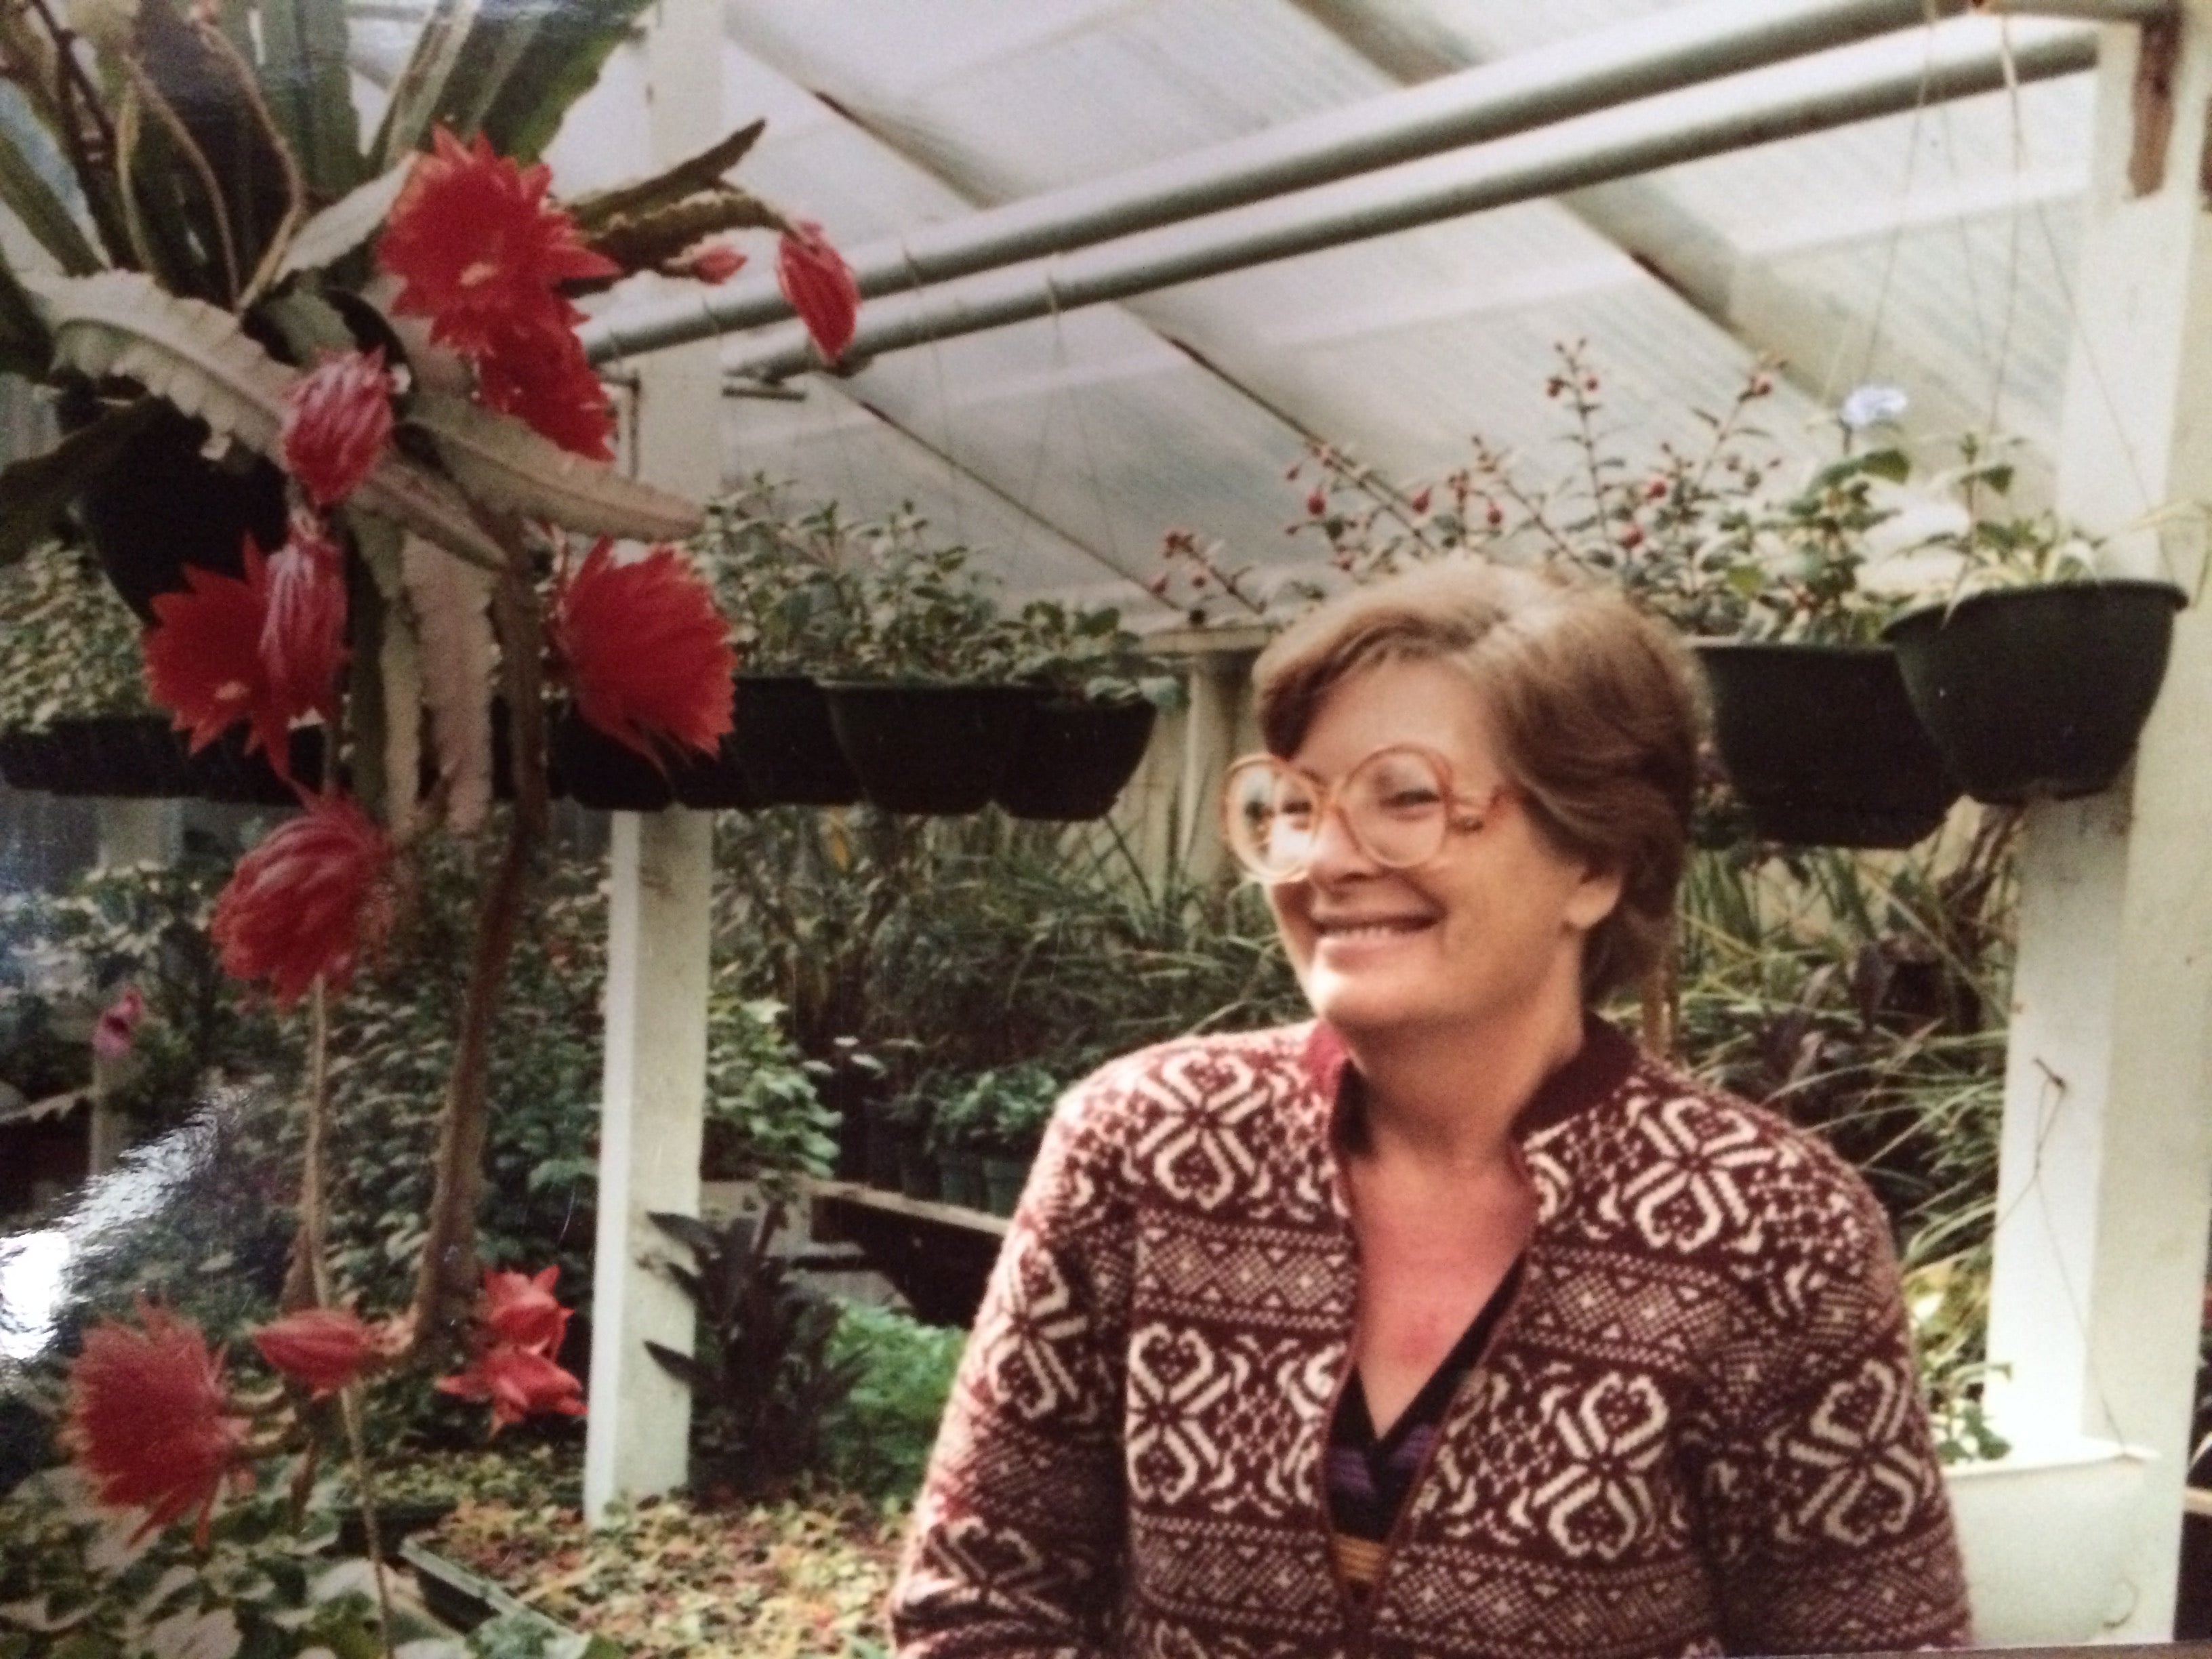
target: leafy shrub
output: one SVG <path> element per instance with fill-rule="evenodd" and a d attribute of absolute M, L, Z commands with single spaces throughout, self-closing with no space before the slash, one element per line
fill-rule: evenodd
<path fill-rule="evenodd" d="M 335 1559 L 336 1518 L 325 1509 L 312 1510 L 307 1531 L 295 1534 L 289 1512 L 288 1472 L 273 1461 L 258 1470 L 254 1494 L 219 1504 L 205 1553 L 194 1549 L 190 1527 L 167 1528 L 137 1546 L 127 1541 L 137 1522 L 97 1510 L 75 1469 L 62 1467 L 32 1478 L 0 1503 L 0 1534 L 9 1541 L 0 1559 L 0 1659 L 90 1659 L 106 1654 L 240 1652 L 282 1659 L 308 1653 L 377 1653 L 374 1579 L 366 1562 Z"/>
<path fill-rule="evenodd" d="M 844 1306 L 828 1351 L 831 1363 L 855 1366 L 859 1376 L 851 1391 L 825 1415 L 822 1433 L 822 1471 L 840 1488 L 872 1498 L 908 1498 L 920 1486 L 966 1340 L 964 1331 L 926 1324 L 893 1310 L 853 1304 Z"/>
<path fill-rule="evenodd" d="M 688 1354 L 648 1340 L 645 1346 L 657 1362 L 690 1389 L 695 1403 L 693 1491 L 712 1497 L 729 1493 L 749 1498 L 786 1491 L 817 1465 L 823 1416 L 852 1389 L 860 1374 L 856 1360 L 833 1358 L 829 1349 L 840 1320 L 836 1305 L 795 1280 L 791 1262 L 770 1249 L 783 1217 L 780 1205 L 757 1217 L 740 1214 L 719 1229 L 692 1218 L 654 1212 L 651 1220 L 693 1254 L 692 1268 L 670 1264 L 667 1270 L 690 1298 L 698 1316 L 699 1344 Z"/>

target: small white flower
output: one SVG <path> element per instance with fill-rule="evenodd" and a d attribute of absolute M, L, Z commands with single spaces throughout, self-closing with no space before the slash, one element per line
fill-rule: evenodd
<path fill-rule="evenodd" d="M 1837 413 L 1843 426 L 1852 433 L 1862 432 L 1873 426 L 1900 419 L 1909 406 L 1909 397 L 1903 389 L 1891 386 L 1870 383 L 1856 386 L 1843 398 Z"/>

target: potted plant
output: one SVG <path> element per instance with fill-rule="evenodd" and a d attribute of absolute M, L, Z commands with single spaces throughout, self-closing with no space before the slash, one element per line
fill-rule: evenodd
<path fill-rule="evenodd" d="M 707 526 L 694 544 L 714 578 L 720 602 L 733 620 L 733 640 L 740 657 L 731 732 L 723 741 L 721 757 L 744 799 L 712 799 L 698 780 L 686 786 L 686 805 L 849 805 L 860 799 L 860 787 L 831 729 L 827 699 L 812 673 L 844 656 L 842 641 L 866 621 L 849 569 L 854 558 L 849 531 L 833 505 L 796 518 L 784 513 L 776 488 L 759 477 L 744 489 L 708 506 Z"/>
<path fill-rule="evenodd" d="M 84 550 L 49 542 L 32 550 L 0 578 L 0 769 L 12 786 L 63 793 L 120 796 L 183 793 L 182 748 L 146 696 L 138 650 L 139 624 Z"/>
<path fill-rule="evenodd" d="M 983 1175 L 982 1148 L 989 1129 L 989 1095 L 971 1083 L 969 1086 L 948 1092 L 940 1102 L 931 1125 L 931 1143 L 938 1163 L 941 1197 L 947 1203 L 981 1212 L 988 1207 L 988 1194 Z"/>
<path fill-rule="evenodd" d="M 2187 603 L 2187 595 L 2172 582 L 2099 577 L 2100 545 L 2050 514 L 2003 514 L 1988 510 L 2009 492 L 2012 469 L 1970 444 L 1954 480 L 1965 513 L 1963 524 L 1930 538 L 1926 546 L 1957 556 L 1959 574 L 1946 598 L 1899 616 L 1884 634 L 1896 650 L 1911 704 L 1954 775 L 1975 799 L 2000 805 L 2089 794 L 2109 787 L 2129 760 L 2164 678 L 2176 613 Z"/>
<path fill-rule="evenodd" d="M 975 1142 L 979 1147 L 987 1208 L 992 1213 L 1007 1217 L 1013 1212 L 1045 1127 L 1062 1091 L 1054 1075 L 1037 1062 L 1024 1062 L 981 1073 L 969 1087 L 977 1096 Z"/>
<path fill-rule="evenodd" d="M 1912 712 L 1894 654 L 1877 636 L 1888 607 L 1860 584 L 1869 533 L 1894 515 L 1875 495 L 1877 484 L 1902 483 L 1910 469 L 1902 452 L 1886 448 L 1849 455 L 1817 471 L 1802 490 L 1776 507 L 1727 512 L 1719 534 L 1696 558 L 1741 604 L 1736 639 L 1699 641 L 1696 647 L 1711 691 L 1716 744 L 1735 792 L 1756 830 L 1777 842 L 1902 848 L 1936 829 L 1960 793 Z"/>
<path fill-rule="evenodd" d="M 933 1090 L 920 1084 L 891 1098 L 883 1110 L 892 1143 L 893 1187 L 908 1197 L 933 1201 L 940 1196 L 938 1170 L 931 1152 L 932 1127 L 938 1106 Z"/>
<path fill-rule="evenodd" d="M 903 515 L 882 526 L 865 543 L 863 562 L 852 575 L 864 625 L 844 635 L 838 666 L 823 678 L 833 731 L 868 803 L 888 811 L 944 815 L 973 812 L 988 804 L 1018 744 L 1035 690 L 1016 683 L 1016 636 L 967 548 L 930 544 L 923 521 Z"/>
<path fill-rule="evenodd" d="M 1030 708 L 1015 756 L 999 780 L 994 799 L 1016 817 L 1063 821 L 1097 818 L 1109 811 L 1145 755 L 1159 706 L 1176 694 L 1177 682 L 1139 655 L 1139 641 L 1112 609 L 1079 609 L 1048 600 L 1033 600 L 1012 621 L 1018 673 L 1044 692 Z"/>

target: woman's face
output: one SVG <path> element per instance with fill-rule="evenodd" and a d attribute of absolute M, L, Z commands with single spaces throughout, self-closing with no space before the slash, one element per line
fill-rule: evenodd
<path fill-rule="evenodd" d="M 1478 830 L 1454 830 L 1436 858 L 1416 868 L 1378 865 L 1353 842 L 1335 811 L 1321 824 L 1308 873 L 1268 889 L 1279 927 L 1306 996 L 1317 1014 L 1348 1036 L 1379 1038 L 1578 1015 L 1583 940 L 1619 900 L 1620 880 L 1559 853 L 1536 829 L 1516 794 L 1498 797 Z M 1437 661 L 1381 663 L 1340 681 L 1327 696 L 1291 763 L 1331 786 L 1378 748 L 1419 744 L 1446 757 L 1461 800 L 1480 805 L 1504 781 L 1480 699 L 1460 670 Z"/>

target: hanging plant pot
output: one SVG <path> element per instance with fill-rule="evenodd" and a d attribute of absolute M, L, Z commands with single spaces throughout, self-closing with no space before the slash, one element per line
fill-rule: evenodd
<path fill-rule="evenodd" d="M 740 720 L 746 698 L 742 684 L 733 680 L 732 729 L 720 738 L 716 754 L 712 757 L 693 755 L 671 767 L 670 781 L 675 799 L 684 806 L 702 810 L 750 810 L 765 804 L 739 758 Z"/>
<path fill-rule="evenodd" d="M 299 792 L 279 778 L 262 752 L 247 753 L 246 732 L 234 726 L 196 753 L 184 756 L 179 793 L 227 804 L 291 806 L 299 805 Z M 300 790 L 314 791 L 322 779 L 325 733 L 321 726 L 302 726 L 289 733 L 289 765 Z"/>
<path fill-rule="evenodd" d="M 160 715 L 90 717 L 57 720 L 43 731 L 11 732 L 0 751 L 0 770 L 18 787 L 41 789 L 59 795 L 119 799 L 156 799 L 190 793 L 184 779 L 182 739 Z"/>
<path fill-rule="evenodd" d="M 573 708 L 564 708 L 557 716 L 552 730 L 550 761 L 566 792 L 581 805 L 600 811 L 653 811 L 669 806 L 675 798 L 667 776 L 653 763 L 586 722 Z"/>
<path fill-rule="evenodd" d="M 837 743 L 823 687 L 807 677 L 740 675 L 736 679 L 732 732 L 724 743 L 724 757 L 733 759 L 749 784 L 755 805 L 846 805 L 860 799 L 860 785 Z"/>
<path fill-rule="evenodd" d="M 1015 750 L 1036 693 L 1032 688 L 1002 684 L 835 681 L 825 684 L 833 731 L 867 801 L 887 811 L 948 815 L 975 811 L 988 804 Z"/>
<path fill-rule="evenodd" d="M 1967 793 L 1985 802 L 2005 804 L 2084 795 L 2109 788 L 2130 758 L 2162 683 L 2170 651 L 2174 614 L 2187 603 L 2182 589 L 2160 580 L 2115 580 L 1991 591 L 1911 612 L 1893 623 L 1884 636 L 1894 643 L 1913 708 Z"/>
<path fill-rule="evenodd" d="M 107 716 L 55 722 L 53 730 L 57 738 L 70 730 L 89 746 L 100 787 L 94 793 L 114 799 L 166 799 L 186 794 L 185 738 L 165 716 Z"/>
<path fill-rule="evenodd" d="M 1017 818 L 1083 821 L 1104 816 L 1112 807 L 1144 757 L 1157 716 L 1155 705 L 1142 699 L 1098 702 L 1076 697 L 1043 697 L 1032 706 L 1013 762 L 1000 778 L 995 797 L 1000 805 Z"/>
<path fill-rule="evenodd" d="M 184 567 L 195 566 L 232 576 L 243 575 L 243 538 L 250 532 L 262 549 L 272 551 L 283 544 L 288 532 L 284 477 L 274 465 L 237 447 L 220 463 L 203 453 L 210 434 L 205 423 L 166 409 L 126 445 L 119 459 L 78 497 L 77 507 L 88 538 L 115 590 L 144 622 L 155 621 L 151 599 L 158 593 L 185 589 Z M 62 420 L 81 425 L 89 416 L 64 408 Z"/>
<path fill-rule="evenodd" d="M 1711 690 L 1717 743 L 1732 784 L 1759 834 L 1785 843 L 1904 848 L 1935 830 L 1960 793 L 1913 713 L 1894 654 L 1886 647 L 1729 641 L 1700 643 L 1696 648 Z"/>

